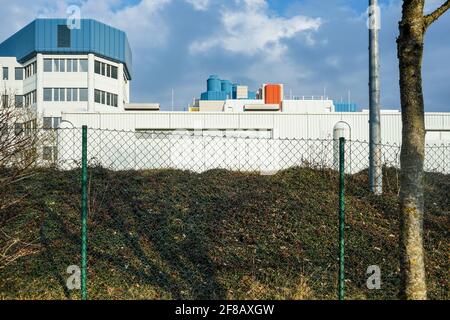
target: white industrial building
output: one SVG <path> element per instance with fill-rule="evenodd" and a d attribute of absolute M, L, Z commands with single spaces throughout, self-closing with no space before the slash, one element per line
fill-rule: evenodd
<path fill-rule="evenodd" d="M 58 132 L 59 166 L 63 168 L 72 168 L 78 164 L 81 147 L 81 130 L 69 128 L 85 125 L 89 126 L 88 133 L 89 157 L 92 162 L 116 170 L 176 168 L 202 172 L 210 169 L 219 168 L 234 170 L 272 172 L 298 165 L 318 166 L 337 169 L 338 151 L 338 138 L 343 136 L 352 141 L 347 147 L 346 169 L 348 173 L 355 173 L 368 168 L 368 141 L 368 112 L 350 113 L 292 114 L 277 112 L 233 113 L 173 113 L 158 112 L 154 113 L 114 114 L 63 113 L 64 124 L 67 129 L 62 129 Z M 446 173 L 450 173 L 450 114 L 440 113 L 431 113 L 426 115 L 427 129 L 426 170 Z M 382 161 L 384 165 L 398 167 L 399 163 L 401 136 L 401 113 L 382 113 Z"/>

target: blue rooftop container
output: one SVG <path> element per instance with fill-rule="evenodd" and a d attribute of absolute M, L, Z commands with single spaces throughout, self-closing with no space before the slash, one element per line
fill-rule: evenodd
<path fill-rule="evenodd" d="M 23 63 L 35 56 L 37 53 L 52 54 L 85 54 L 92 53 L 105 58 L 124 64 L 126 73 L 129 79 L 131 79 L 132 67 L 132 52 L 125 32 L 92 19 L 81 19 L 80 25 L 80 29 L 73 29 L 69 31 L 70 35 L 70 45 L 66 46 L 58 46 L 58 32 L 59 26 L 66 26 L 67 19 L 36 19 L 0 44 L 0 56 L 7 56 L 16 57 L 19 63 Z"/>
<path fill-rule="evenodd" d="M 248 94 L 248 99 L 253 100 L 257 99 L 256 98 L 256 92 L 249 91 Z"/>
<path fill-rule="evenodd" d="M 231 81 L 227 80 L 222 80 L 221 83 L 221 91 L 226 93 L 226 95 L 230 100 L 232 97 L 232 85 Z"/>
<path fill-rule="evenodd" d="M 221 92 L 221 81 L 217 75 L 212 75 L 208 78 L 207 83 L 207 91 L 210 92 Z"/>
<path fill-rule="evenodd" d="M 232 86 L 232 99 L 237 99 L 237 88 L 238 84 L 236 83 L 235 82 Z"/>
<path fill-rule="evenodd" d="M 219 101 L 226 100 L 227 98 L 227 94 L 224 92 L 218 91 L 209 91 L 201 94 L 201 100 L 215 101 Z"/>
<path fill-rule="evenodd" d="M 335 112 L 357 112 L 357 104 L 353 103 L 339 102 L 334 102 L 335 110 Z"/>

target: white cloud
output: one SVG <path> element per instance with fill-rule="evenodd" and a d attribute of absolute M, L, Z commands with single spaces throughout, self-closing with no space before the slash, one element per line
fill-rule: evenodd
<path fill-rule="evenodd" d="M 82 18 L 92 18 L 113 26 L 125 31 L 127 34 L 134 49 L 145 48 L 150 48 L 164 45 L 169 37 L 170 29 L 170 21 L 165 20 L 160 14 L 173 0 L 143 0 L 133 5 L 128 5 L 122 0 L 86 0 L 80 3 L 81 15 Z M 67 8 L 73 2 L 67 1 L 50 2 L 47 0 L 36 0 L 30 3 L 28 0 L 16 0 L 15 3 L 4 7 L 6 19 L 5 24 L 7 27 L 0 29 L 0 36 L 7 37 L 31 21 L 36 18 L 56 18 L 67 17 Z M 189 3 L 197 10 L 205 10 L 209 4 L 209 0 L 183 0 Z M 0 0 L 0 5 L 4 0 Z"/>
<path fill-rule="evenodd" d="M 195 10 L 204 11 L 208 9 L 210 2 L 209 0 L 185 0 L 186 2 L 191 4 L 194 8 Z"/>
<path fill-rule="evenodd" d="M 143 0 L 135 5 L 127 6 L 114 11 L 114 7 L 121 3 L 117 0 L 88 0 L 81 5 L 81 12 L 82 18 L 93 18 L 116 27 L 126 32 L 134 49 L 138 49 L 142 47 L 152 47 L 160 45 L 164 43 L 168 36 L 169 30 L 167 24 L 159 16 L 160 11 L 166 7 L 172 0 Z M 65 13 L 66 7 L 65 3 L 61 9 L 62 12 L 56 13 L 57 16 Z"/>
<path fill-rule="evenodd" d="M 281 17 L 274 14 L 271 14 L 266 0 L 235 0 L 235 3 L 239 6 L 238 10 L 223 9 L 221 16 L 221 20 L 223 29 L 217 34 L 212 37 L 202 41 L 193 42 L 190 47 L 190 52 L 194 54 L 204 52 L 216 47 L 219 47 L 231 52 L 240 53 L 247 55 L 253 55 L 261 53 L 272 59 L 277 59 L 286 51 L 287 47 L 283 44 L 283 40 L 293 38 L 303 32 L 309 32 L 317 30 L 321 24 L 320 19 L 315 19 L 299 15 L 289 18 Z M 311 35 L 305 38 L 308 45 L 314 45 Z"/>
<path fill-rule="evenodd" d="M 338 68 L 340 64 L 340 59 L 336 56 L 330 56 L 325 59 L 326 64 L 332 67 Z"/>

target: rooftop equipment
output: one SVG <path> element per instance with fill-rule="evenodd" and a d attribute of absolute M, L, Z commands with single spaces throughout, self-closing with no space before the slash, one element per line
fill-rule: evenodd
<path fill-rule="evenodd" d="M 207 91 L 210 92 L 221 92 L 221 81 L 217 75 L 212 75 L 208 78 L 207 83 Z"/>
<path fill-rule="evenodd" d="M 265 104 L 276 104 L 281 105 L 282 99 L 282 85 L 280 84 L 266 84 L 264 87 L 264 100 Z"/>
<path fill-rule="evenodd" d="M 244 107 L 244 111 L 280 111 L 280 104 L 254 104 L 250 105 L 245 105 Z"/>
<path fill-rule="evenodd" d="M 336 102 L 335 100 L 334 104 L 335 108 L 335 112 L 357 112 L 357 105 L 356 103 L 340 102 Z"/>
<path fill-rule="evenodd" d="M 224 92 L 225 92 L 226 96 L 231 99 L 233 94 L 233 86 L 231 82 L 232 81 L 226 80 L 222 80 L 221 83 L 221 91 Z"/>

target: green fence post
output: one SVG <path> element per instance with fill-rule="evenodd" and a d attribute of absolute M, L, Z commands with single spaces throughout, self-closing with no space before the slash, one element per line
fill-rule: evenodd
<path fill-rule="evenodd" d="M 83 126 L 82 129 L 82 221 L 81 258 L 81 288 L 82 300 L 87 300 L 87 231 L 88 199 L 87 190 L 88 178 L 87 155 L 87 126 Z"/>
<path fill-rule="evenodd" d="M 339 143 L 339 173 L 340 177 L 339 190 L 339 300 L 344 300 L 345 296 L 345 266 L 344 261 L 345 243 L 344 239 L 345 217 L 345 138 L 340 138 Z"/>

